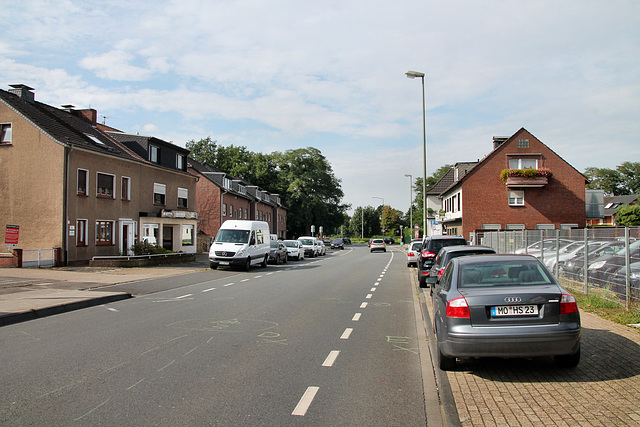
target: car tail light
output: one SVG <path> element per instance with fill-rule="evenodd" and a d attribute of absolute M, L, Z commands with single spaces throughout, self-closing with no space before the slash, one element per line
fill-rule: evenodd
<path fill-rule="evenodd" d="M 415 255 L 414 252 L 410 251 L 409 253 L 408 251 L 408 256 L 414 256 Z"/>
<path fill-rule="evenodd" d="M 424 259 L 425 258 L 435 257 L 436 255 L 436 254 L 431 252 L 427 250 L 423 251 L 422 250 L 421 255 Z"/>
<path fill-rule="evenodd" d="M 566 314 L 575 313 L 579 312 L 577 301 L 573 295 L 567 293 L 563 293 L 560 304 L 560 314 Z"/>
<path fill-rule="evenodd" d="M 439 277 L 442 276 L 443 273 L 445 269 L 444 268 L 440 268 L 437 273 L 438 278 Z"/>
<path fill-rule="evenodd" d="M 446 313 L 447 317 L 458 318 L 470 318 L 470 313 L 466 299 L 463 297 L 459 297 L 447 302 Z"/>

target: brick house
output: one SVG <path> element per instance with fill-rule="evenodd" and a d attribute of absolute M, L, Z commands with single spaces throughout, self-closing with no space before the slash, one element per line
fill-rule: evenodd
<path fill-rule="evenodd" d="M 196 177 L 179 168 L 150 161 L 147 153 L 137 147 L 127 146 L 100 129 L 96 123 L 97 111 L 92 109 L 78 110 L 68 104 L 61 109 L 36 101 L 33 89 L 24 85 L 13 85 L 10 91 L 0 90 L 0 125 L 2 132 L 0 147 L 0 162 L 3 178 L 0 184 L 0 239 L 5 241 L 5 225 L 19 226 L 18 249 L 26 250 L 57 249 L 57 264 L 86 264 L 93 256 L 131 254 L 131 247 L 145 235 L 148 223 L 154 223 L 159 231 L 155 236 L 159 245 L 175 251 L 195 252 L 197 227 L 195 205 L 195 191 Z"/>
<path fill-rule="evenodd" d="M 478 232 L 493 230 L 553 229 L 582 227 L 586 226 L 585 199 L 585 185 L 587 181 L 583 175 L 523 127 L 511 137 L 494 137 L 493 150 L 470 169 L 470 163 L 458 163 L 452 168 L 454 183 L 440 194 L 443 201 L 443 215 L 438 219 L 448 234 L 458 234 L 470 239 Z M 553 177 L 533 180 L 521 179 L 509 179 L 505 182 L 499 177 L 503 169 L 528 169 L 550 169 Z"/>
<path fill-rule="evenodd" d="M 594 226 L 603 225 L 616 226 L 615 216 L 617 208 L 621 206 L 631 206 L 640 203 L 640 195 L 621 195 L 619 196 L 612 196 L 604 197 L 604 209 L 602 218 L 592 219 L 589 220 L 589 225 Z"/>
<path fill-rule="evenodd" d="M 283 239 L 286 237 L 286 218 L 287 210 L 281 205 L 279 195 L 270 193 L 242 179 L 233 176 L 212 166 L 198 162 L 190 158 L 188 162 L 188 170 L 199 177 L 197 188 L 196 200 L 199 216 L 199 230 L 201 243 L 200 250 L 207 251 L 212 238 L 214 238 L 223 222 L 227 220 L 257 220 L 269 223 L 271 233 Z"/>

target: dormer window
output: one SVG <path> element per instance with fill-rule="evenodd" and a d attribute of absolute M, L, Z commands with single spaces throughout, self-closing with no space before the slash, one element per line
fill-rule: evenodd
<path fill-rule="evenodd" d="M 230 179 L 226 177 L 224 178 L 223 179 L 223 185 L 225 189 L 229 189 L 230 190 L 232 188 L 232 184 L 231 179 Z"/>
<path fill-rule="evenodd" d="M 238 188 L 238 192 L 241 194 L 246 194 L 246 187 L 243 185 L 239 185 Z"/>
<path fill-rule="evenodd" d="M 177 169 L 184 171 L 186 170 L 186 166 L 187 164 L 186 160 L 186 156 L 179 154 L 177 154 L 176 161 L 176 165 Z"/>
<path fill-rule="evenodd" d="M 154 163 L 159 163 L 160 161 L 160 148 L 156 146 L 152 145 L 149 145 L 149 160 Z"/>

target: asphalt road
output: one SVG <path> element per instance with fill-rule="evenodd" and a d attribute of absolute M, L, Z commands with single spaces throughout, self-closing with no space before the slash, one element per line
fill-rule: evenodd
<path fill-rule="evenodd" d="M 318 258 L 243 272 L 230 270 L 206 271 L 126 285 L 136 298 L 0 328 L 0 425 L 426 425 L 426 409 L 413 298 L 404 252 L 369 253 L 366 247 L 353 247 Z"/>

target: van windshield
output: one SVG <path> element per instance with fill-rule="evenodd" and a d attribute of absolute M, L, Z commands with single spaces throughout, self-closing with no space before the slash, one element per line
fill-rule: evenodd
<path fill-rule="evenodd" d="M 216 236 L 215 242 L 232 243 L 240 243 L 244 244 L 248 243 L 249 239 L 250 231 L 248 230 L 241 230 L 225 229 L 221 229 Z"/>

